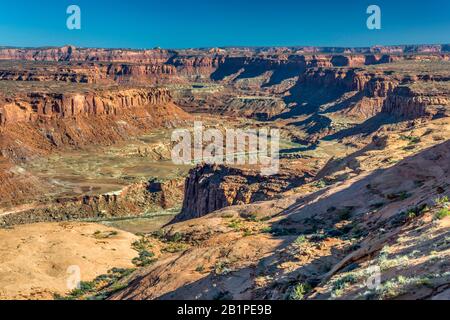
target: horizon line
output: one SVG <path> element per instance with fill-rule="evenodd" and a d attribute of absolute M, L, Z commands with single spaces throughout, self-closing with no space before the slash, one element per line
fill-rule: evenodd
<path fill-rule="evenodd" d="M 236 45 L 214 46 L 183 47 L 161 47 L 157 46 L 151 47 L 112 47 L 99 47 L 81 46 L 69 44 L 59 45 L 22 46 L 0 45 L 0 49 L 41 49 L 56 48 L 73 47 L 79 49 L 94 49 L 117 50 L 134 50 L 138 51 L 153 50 L 188 50 L 221 49 L 244 48 L 258 49 L 265 48 L 325 48 L 348 49 L 370 49 L 380 47 L 397 47 L 420 46 L 450 46 L 450 42 L 446 43 L 416 43 L 394 44 L 379 44 L 368 46 L 354 46 L 312 45 Z"/>

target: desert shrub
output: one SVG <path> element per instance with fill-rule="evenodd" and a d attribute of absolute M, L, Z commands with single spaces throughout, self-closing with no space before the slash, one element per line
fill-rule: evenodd
<path fill-rule="evenodd" d="M 436 205 L 445 205 L 449 204 L 450 200 L 449 202 L 449 197 L 447 196 L 442 196 L 444 197 L 436 198 L 435 201 Z"/>
<path fill-rule="evenodd" d="M 225 275 L 232 271 L 230 270 L 228 261 L 217 261 L 214 267 L 214 270 L 217 275 Z"/>
<path fill-rule="evenodd" d="M 276 227 L 272 227 L 270 233 L 274 236 L 280 236 L 297 235 L 299 232 L 294 228 L 286 228 Z"/>
<path fill-rule="evenodd" d="M 196 271 L 202 273 L 204 270 L 204 266 L 202 265 L 198 266 L 197 266 L 195 270 Z"/>
<path fill-rule="evenodd" d="M 240 231 L 243 226 L 243 222 L 242 221 L 237 219 L 233 219 L 228 225 L 228 227 L 236 231 Z"/>
<path fill-rule="evenodd" d="M 313 187 L 314 186 L 318 188 L 324 188 L 328 185 L 326 181 L 323 179 L 321 179 L 316 181 L 313 183 Z"/>
<path fill-rule="evenodd" d="M 65 296 L 58 294 L 54 294 L 53 297 L 56 300 L 74 300 L 80 298 L 85 295 L 91 292 L 96 289 L 96 285 L 95 281 L 88 282 L 86 281 L 81 281 L 78 288 L 73 289 L 67 296 Z"/>
<path fill-rule="evenodd" d="M 149 265 L 155 262 L 156 260 L 154 257 L 154 253 L 146 250 L 141 250 L 139 253 L 138 257 L 133 258 L 132 261 L 133 264 L 139 267 L 144 267 Z"/>
<path fill-rule="evenodd" d="M 186 235 L 180 232 L 176 232 L 172 234 L 162 229 L 156 231 L 151 234 L 153 237 L 158 239 L 163 242 L 179 242 L 183 241 L 186 237 Z"/>
<path fill-rule="evenodd" d="M 306 242 L 307 240 L 306 236 L 304 235 L 300 235 L 299 238 L 298 236 L 294 242 L 296 245 L 300 245 Z"/>
<path fill-rule="evenodd" d="M 392 219 L 392 223 L 394 226 L 398 226 L 407 223 L 407 222 L 412 220 L 423 215 L 424 213 L 429 211 L 429 207 L 425 204 L 421 205 L 413 208 L 411 208 L 406 211 L 400 213 L 395 217 Z"/>
<path fill-rule="evenodd" d="M 140 239 L 132 243 L 132 248 L 137 251 L 139 252 L 140 251 L 146 250 L 152 247 L 152 245 L 148 239 L 144 237 L 141 237 Z"/>
<path fill-rule="evenodd" d="M 442 219 L 446 217 L 450 216 L 450 210 L 447 208 L 443 208 L 441 209 L 437 212 L 435 216 L 436 216 L 437 219 Z"/>
<path fill-rule="evenodd" d="M 307 283 L 298 283 L 293 289 L 290 295 L 290 299 L 293 300 L 303 300 L 306 294 L 307 294 L 312 290 L 311 286 Z"/>
<path fill-rule="evenodd" d="M 174 253 L 183 251 L 187 249 L 188 247 L 188 245 L 184 243 L 178 242 L 169 242 L 162 250 L 163 252 Z"/>
<path fill-rule="evenodd" d="M 167 239 L 170 241 L 175 242 L 179 242 L 183 240 L 183 234 L 178 232 L 177 232 L 172 235 L 172 236 Z"/>
<path fill-rule="evenodd" d="M 332 296 L 337 297 L 341 296 L 345 288 L 349 286 L 358 282 L 358 278 L 355 274 L 351 273 L 349 273 L 339 278 L 332 283 Z"/>
<path fill-rule="evenodd" d="M 416 136 L 411 136 L 401 135 L 400 138 L 401 139 L 409 142 L 409 145 L 413 145 L 418 143 L 422 140 L 419 139 L 421 138 Z"/>
<path fill-rule="evenodd" d="M 84 281 L 80 282 L 79 287 L 74 289 L 66 296 L 54 294 L 54 300 L 73 300 L 78 299 L 101 300 L 105 299 L 113 293 L 125 287 L 127 283 L 120 284 L 119 281 L 128 276 L 136 269 L 120 268 L 112 268 L 105 274 L 100 275 L 96 277 L 93 281 L 88 282 Z"/>

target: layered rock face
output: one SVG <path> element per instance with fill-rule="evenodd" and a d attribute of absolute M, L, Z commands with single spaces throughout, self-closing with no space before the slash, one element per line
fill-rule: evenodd
<path fill-rule="evenodd" d="M 357 67 L 397 61 L 407 59 L 429 59 L 431 55 L 434 59 L 449 60 L 445 46 L 406 46 L 363 48 L 358 49 L 344 48 L 279 48 L 275 50 L 271 48 L 232 48 L 216 50 L 134 50 L 79 48 L 71 46 L 56 48 L 21 49 L 17 48 L 0 48 L 0 61 L 4 60 L 67 63 L 66 67 L 45 66 L 54 70 L 50 76 L 38 68 L 32 71 L 8 70 L 0 70 L 0 79 L 49 81 L 49 80 L 96 83 L 100 81 L 149 81 L 158 82 L 196 80 L 223 80 L 230 76 L 248 77 L 252 75 L 259 75 L 268 71 L 275 73 L 274 78 L 286 78 L 300 75 L 305 68 L 324 67 Z"/>
<path fill-rule="evenodd" d="M 175 75 L 176 71 L 176 67 L 172 65 L 164 64 L 145 64 L 141 65 L 131 64 L 112 64 L 108 65 L 106 73 L 110 79 L 119 82 L 151 82 L 155 83 L 159 82 L 163 82 L 165 78 L 170 78 Z"/>
<path fill-rule="evenodd" d="M 5 97 L 0 101 L 0 147 L 4 156 L 15 162 L 24 160 L 52 149 L 66 147 L 74 147 L 91 144 L 108 144 L 124 140 L 128 137 L 142 133 L 147 130 L 165 126 L 172 126 L 183 121 L 189 117 L 171 101 L 170 93 L 166 89 L 154 88 L 140 89 L 107 90 L 83 92 L 33 92 Z"/>
<path fill-rule="evenodd" d="M 31 49 L 9 48 L 4 48 L 0 49 L 0 60 L 56 61 L 86 61 L 125 62 L 148 63 L 156 63 L 165 62 L 172 54 L 170 51 L 157 49 L 153 50 L 133 50 L 111 49 L 77 48 L 73 46 L 63 46 L 65 47 L 53 48 L 41 48 Z"/>
<path fill-rule="evenodd" d="M 431 116 L 443 115 L 448 114 L 450 93 L 448 87 L 449 77 L 446 73 L 426 74 L 417 70 L 418 74 L 413 74 L 413 70 L 404 73 L 362 68 L 308 68 L 298 79 L 295 85 L 289 89 L 290 96 L 288 100 L 303 103 L 310 107 L 304 112 L 309 113 L 319 112 L 320 107 L 327 113 L 336 112 L 345 116 L 354 116 L 361 119 L 368 119 L 380 113 L 386 113 L 397 117 L 410 119 Z M 331 102 L 334 106 L 328 107 Z M 415 62 L 407 62 L 411 65 Z M 339 101 L 338 105 L 334 101 Z"/>
<path fill-rule="evenodd" d="M 8 61 L 0 61 L 0 80 L 7 81 L 38 81 L 100 84 L 110 85 L 116 83 L 144 83 L 151 84 L 164 81 L 166 77 L 172 77 L 176 72 L 176 66 L 160 63 L 146 64 L 127 63 L 87 62 L 69 62 L 65 63 L 51 62 L 19 62 L 15 63 Z"/>
<path fill-rule="evenodd" d="M 180 214 L 176 216 L 173 222 L 181 221 L 199 217 L 219 209 L 233 205 L 240 205 L 270 199 L 275 197 L 281 193 L 299 185 L 304 182 L 304 177 L 298 177 L 287 174 L 281 174 L 270 176 L 261 176 L 257 170 L 243 169 L 236 168 L 219 165 L 200 165 L 190 171 L 188 176 L 185 181 L 183 206 Z"/>
<path fill-rule="evenodd" d="M 238 55 L 259 54 L 271 55 L 302 54 L 330 54 L 337 55 L 341 54 L 352 55 L 366 55 L 372 59 L 372 57 L 383 57 L 384 54 L 415 54 L 444 53 L 448 52 L 449 44 L 445 45 L 421 45 L 399 46 L 380 46 L 356 48 L 318 47 L 260 48 L 232 48 L 213 50 L 208 49 L 202 50 L 164 50 L 160 49 L 144 50 L 110 49 L 84 48 L 79 48 L 72 46 L 27 49 L 23 48 L 0 48 L 0 61 L 5 59 L 12 60 L 57 61 L 97 61 L 120 62 L 149 63 L 164 62 L 173 57 L 178 53 L 188 56 L 198 55 L 199 53 L 203 55 L 207 54 L 211 55 L 224 54 Z M 205 64 L 205 60 L 201 63 Z"/>
<path fill-rule="evenodd" d="M 450 115 L 450 92 L 435 90 L 426 93 L 414 90 L 414 88 L 408 87 L 399 87 L 394 90 L 392 95 L 389 95 L 383 106 L 383 112 L 389 113 L 402 118 L 412 119 L 422 117 L 433 117 L 438 116 L 442 117 Z"/>
<path fill-rule="evenodd" d="M 31 161 L 37 157 L 46 157 L 54 152 L 97 145 L 102 146 L 117 143 L 159 128 L 173 127 L 185 122 L 190 117 L 172 102 L 170 92 L 166 89 L 152 87 L 123 89 L 112 88 L 76 90 L 74 87 L 51 90 L 36 89 L 22 92 L 16 85 L 14 94 L 3 94 L 0 98 L 0 166 L 5 169 L 0 173 L 0 182 L 3 186 L 0 191 L 1 204 L 20 203 L 46 193 L 55 193 L 55 186 L 26 172 L 16 165 Z M 66 201 L 75 214 L 85 200 L 80 198 Z M 88 211 L 91 216 L 100 210 L 104 201 L 108 206 L 114 197 L 98 198 L 100 209 Z M 57 206 L 58 210 L 66 207 Z"/>
<path fill-rule="evenodd" d="M 42 204 L 38 204 L 10 213 L 3 213 L 0 217 L 0 225 L 2 227 L 28 223 L 47 222 L 67 221 L 83 219 L 91 219 L 129 217 L 140 216 L 148 212 L 164 209 L 170 209 L 176 207 L 182 201 L 184 184 L 182 179 L 177 179 L 158 182 L 151 181 L 132 184 L 119 191 L 105 194 L 80 196 L 76 197 L 58 198 L 52 201 Z"/>
<path fill-rule="evenodd" d="M 80 116 L 88 116 L 119 115 L 127 109 L 135 108 L 150 105 L 165 104 L 171 101 L 169 90 L 156 88 L 158 89 L 133 89 L 104 92 L 74 93 L 29 93 L 25 97 L 5 98 L 6 103 L 0 106 L 0 125 L 5 126 L 11 125 L 21 122 L 28 122 L 33 123 L 39 120 L 44 120 L 65 119 Z"/>
<path fill-rule="evenodd" d="M 295 84 L 288 90 L 289 94 L 284 100 L 294 106 L 298 113 L 312 114 L 317 119 L 317 113 L 322 110 L 326 113 L 331 113 L 336 112 L 341 114 L 346 117 L 355 117 L 359 119 L 367 119 L 381 112 L 385 100 L 405 78 L 395 75 L 391 76 L 379 71 L 369 71 L 363 68 L 338 68 L 331 67 L 327 68 L 309 68 L 302 74 L 298 78 Z"/>
<path fill-rule="evenodd" d="M 11 61 L 7 63 L 0 63 L 0 80 L 5 81 L 49 81 L 60 82 L 83 83 L 98 83 L 106 80 L 106 76 L 102 70 L 101 66 L 93 65 L 85 65 L 84 67 L 76 66 L 66 66 L 50 65 L 46 64 L 42 65 L 31 65 L 27 64 L 23 67 L 20 62 L 13 66 Z"/>

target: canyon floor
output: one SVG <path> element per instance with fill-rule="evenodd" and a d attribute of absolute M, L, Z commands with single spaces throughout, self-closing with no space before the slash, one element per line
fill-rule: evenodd
<path fill-rule="evenodd" d="M 310 48 L 243 48 L 175 50 L 125 50 L 85 49 L 71 47 L 28 49 L 0 48 L 0 240 L 0 299 L 418 299 L 450 299 L 450 56 L 445 47 L 407 46 L 350 49 Z M 177 165 L 171 159 L 173 130 L 183 128 L 192 132 L 194 123 L 201 121 L 207 129 L 280 129 L 280 171 L 270 177 L 261 174 L 259 165 L 231 165 L 196 163 Z M 80 269 L 80 288 L 67 288 L 73 265 Z"/>

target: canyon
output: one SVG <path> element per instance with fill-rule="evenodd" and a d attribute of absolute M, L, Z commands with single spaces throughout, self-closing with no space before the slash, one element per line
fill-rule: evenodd
<path fill-rule="evenodd" d="M 152 299 L 449 299 L 449 218 L 450 60 L 450 44 L 436 45 L 382 46 L 363 48 L 292 47 L 218 48 L 172 50 L 159 49 L 141 50 L 80 48 L 69 46 L 57 48 L 0 48 L 0 235 L 8 245 L 0 253 L 0 270 L 17 270 L 29 253 L 23 249 L 17 258 L 12 253 L 15 241 L 25 235 L 34 241 L 44 235 L 63 249 L 69 239 L 76 239 L 91 258 L 100 257 L 98 264 L 79 264 L 91 270 L 81 278 L 90 288 L 76 295 L 63 287 L 68 263 L 77 264 L 83 254 L 72 253 L 70 258 L 52 250 L 57 271 L 37 262 L 47 249 L 41 242 L 31 258 L 44 277 L 29 281 L 22 271 L 0 279 L 0 298 Z M 206 127 L 220 129 L 273 128 L 280 129 L 280 172 L 269 176 L 260 175 L 259 165 L 177 164 L 171 162 L 171 131 L 180 128 L 192 129 L 194 121 L 202 121 Z M 381 285 L 373 290 L 365 285 L 371 266 L 381 267 Z M 108 261 L 106 248 L 115 247 L 117 256 Z M 107 272 L 113 267 L 126 268 L 129 272 Z M 98 280 L 107 273 L 110 281 Z M 22 291 L 13 288 L 13 280 Z"/>

